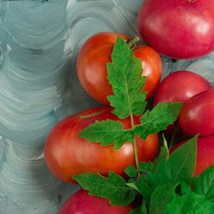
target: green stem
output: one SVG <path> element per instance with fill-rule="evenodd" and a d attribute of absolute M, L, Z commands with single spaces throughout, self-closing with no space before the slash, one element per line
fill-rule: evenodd
<path fill-rule="evenodd" d="M 140 40 L 140 38 L 136 36 L 133 38 L 131 38 L 126 41 L 129 46 L 132 50 L 136 47 L 136 45 Z"/>
<path fill-rule="evenodd" d="M 134 155 L 136 168 L 137 170 L 138 178 L 140 178 L 140 174 L 139 163 L 138 155 L 137 146 L 136 138 L 134 135 L 133 145 Z M 132 131 L 135 127 L 134 118 L 133 119 L 133 114 L 130 114 L 131 121 Z"/>
<path fill-rule="evenodd" d="M 136 139 L 134 136 L 133 144 L 134 152 L 135 162 L 137 170 L 138 178 L 140 178 L 140 174 L 139 163 L 138 155 L 137 146 Z"/>

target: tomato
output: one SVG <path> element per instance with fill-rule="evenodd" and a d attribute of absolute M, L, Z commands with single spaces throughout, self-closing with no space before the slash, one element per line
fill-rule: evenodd
<path fill-rule="evenodd" d="M 107 79 L 107 72 L 106 63 L 111 62 L 111 54 L 115 43 L 118 36 L 126 40 L 130 39 L 126 35 L 112 32 L 101 32 L 92 36 L 84 43 L 79 52 L 77 59 L 77 72 L 80 83 L 87 93 L 97 101 L 103 104 L 110 104 L 106 96 L 113 95 L 112 88 Z M 162 63 L 161 59 L 159 55 L 156 51 L 151 48 L 147 46 L 138 46 L 134 51 L 135 56 L 141 59 L 142 61 L 143 72 L 142 75 L 147 77 L 146 84 L 143 90 L 147 90 L 147 98 L 149 98 L 156 88 L 160 81 L 162 73 Z"/>
<path fill-rule="evenodd" d="M 162 63 L 161 59 L 159 55 L 155 50 L 148 46 L 143 45 L 135 48 L 133 51 L 136 58 L 140 58 L 142 62 L 142 66 L 143 70 L 142 76 L 144 76 L 146 77 L 146 81 L 145 85 L 142 90 L 147 91 L 147 99 L 151 97 L 154 93 L 160 82 L 162 74 Z"/>
<path fill-rule="evenodd" d="M 154 106 L 158 104 L 160 102 L 164 103 L 169 102 L 185 102 L 191 98 L 193 96 L 203 91 L 208 90 L 212 88 L 212 86 L 207 79 L 200 75 L 191 71 L 185 70 L 181 70 L 171 73 L 162 80 L 157 89 L 154 96 L 153 103 Z M 175 128 L 174 124 L 170 124 L 165 132 L 166 133 L 170 135 L 174 134 L 174 128 Z M 177 128 L 177 134 L 179 137 L 183 135 L 182 134 Z"/>
<path fill-rule="evenodd" d="M 109 204 L 109 200 L 95 196 L 89 195 L 87 191 L 82 189 L 80 189 L 68 198 L 61 207 L 58 213 L 59 214 L 101 214 L 99 213 L 106 214 L 128 214 L 129 212 L 132 208 L 132 206 L 128 206 L 124 207 L 120 206 L 114 206 Z"/>
<path fill-rule="evenodd" d="M 192 71 L 184 70 L 180 70 L 175 72 L 171 73 L 162 80 L 155 93 L 153 102 L 154 106 L 159 102 L 165 103 L 168 102 L 185 102 L 193 96 L 203 91 L 207 90 L 212 89 L 212 86 L 207 79 L 200 75 Z"/>
<path fill-rule="evenodd" d="M 213 135 L 214 133 L 214 89 L 211 89 L 197 94 L 184 103 L 184 104 L 180 112 L 178 117 L 178 121 L 179 125 L 183 132 L 190 136 L 197 135 L 199 132 L 200 136 L 204 136 Z"/>
<path fill-rule="evenodd" d="M 86 172 L 98 172 L 106 176 L 110 170 L 118 174 L 122 175 L 125 168 L 130 164 L 134 164 L 134 152 L 132 143 L 127 142 L 118 150 L 113 150 L 113 145 L 107 146 L 102 146 L 98 143 L 93 143 L 89 142 L 85 139 L 79 137 L 78 133 L 89 125 L 99 119 L 99 121 L 108 119 L 121 121 L 125 129 L 131 128 L 131 123 L 129 118 L 123 120 L 119 120 L 116 115 L 111 113 L 112 109 L 110 106 L 101 106 L 89 109 L 67 117 L 63 119 L 53 127 L 49 133 L 45 144 L 44 155 L 47 165 L 51 172 L 58 178 L 68 183 L 75 183 L 71 176 Z M 136 138 L 139 161 L 150 161 L 154 159 L 158 151 L 159 143 L 158 134 L 150 134 L 145 141 L 137 137 Z M 135 123 L 139 125 L 139 117 L 135 117 Z"/>
<path fill-rule="evenodd" d="M 194 176 L 197 176 L 201 174 L 205 169 L 214 164 L 214 136 L 209 136 L 205 137 L 199 137 L 197 141 L 197 151 L 196 166 L 194 172 Z M 180 146 L 184 144 L 187 141 L 183 141 L 178 144 L 174 146 L 170 152 L 172 153 L 174 151 Z"/>
<path fill-rule="evenodd" d="M 183 59 L 192 59 L 201 57 L 213 51 L 214 49 L 214 15 L 213 11 L 214 5 L 214 1 L 194 0 L 166 0 L 162 1 L 158 0 L 147 0 L 142 2 L 137 19 L 138 30 L 142 38 L 153 48 L 160 53 L 172 58 Z"/>

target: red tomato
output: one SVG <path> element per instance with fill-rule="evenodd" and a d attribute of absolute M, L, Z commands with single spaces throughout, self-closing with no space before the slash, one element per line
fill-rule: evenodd
<path fill-rule="evenodd" d="M 147 99 L 152 96 L 158 86 L 159 85 L 162 74 L 162 63 L 161 59 L 159 55 L 155 50 L 148 46 L 137 46 L 133 51 L 136 58 L 140 58 L 142 62 L 142 66 L 143 70 L 142 76 L 146 76 L 146 81 L 145 85 L 142 90 L 147 91 Z"/>
<path fill-rule="evenodd" d="M 112 108 L 108 106 L 99 106 L 101 107 L 92 108 L 76 114 L 66 117 L 53 127 L 47 138 L 44 151 L 45 158 L 47 165 L 52 173 L 58 178 L 68 183 L 73 182 L 72 176 L 78 174 L 86 172 L 98 172 L 106 176 L 110 170 L 118 174 L 123 175 L 123 170 L 130 164 L 135 164 L 134 155 L 132 143 L 127 142 L 118 150 L 114 150 L 112 145 L 108 146 L 102 146 L 98 143 L 92 143 L 78 136 L 78 133 L 89 125 L 97 120 L 104 120 L 108 119 L 115 120 L 119 120 L 115 115 L 111 113 Z M 143 140 L 137 137 L 137 145 L 139 161 L 150 161 L 154 159 L 158 151 L 159 145 L 158 134 L 153 134 L 148 136 L 146 140 Z M 125 129 L 131 128 L 130 118 L 121 120 Z M 135 121 L 137 125 L 139 122 L 139 117 L 138 116 Z"/>
<path fill-rule="evenodd" d="M 193 96 L 201 92 L 212 88 L 212 86 L 207 79 L 200 75 L 191 71 L 185 70 L 180 70 L 175 72 L 171 73 L 162 80 L 157 89 L 154 96 L 153 104 L 154 106 L 158 104 L 160 102 L 164 103 L 169 102 L 185 102 L 191 98 Z M 174 124 L 172 124 L 167 127 L 166 133 L 171 135 L 174 131 Z M 182 133 L 178 132 L 177 135 L 182 136 Z"/>
<path fill-rule="evenodd" d="M 197 176 L 201 174 L 205 169 L 214 164 L 214 136 L 209 136 L 205 137 L 199 137 L 197 141 L 197 151 L 196 166 L 194 172 L 194 176 Z M 183 141 L 181 142 L 172 148 L 171 152 L 172 152 L 178 148 L 180 146 L 186 142 L 187 141 Z"/>
<path fill-rule="evenodd" d="M 58 214 L 98 214 L 102 213 L 103 214 L 128 214 L 129 212 L 132 208 L 132 206 L 128 206 L 124 207 L 120 206 L 113 206 L 109 204 L 109 200 L 108 199 L 104 199 L 96 196 L 92 196 L 88 194 L 88 192 L 82 189 L 80 189 L 68 198 L 62 206 L 59 211 Z"/>
<path fill-rule="evenodd" d="M 183 132 L 190 136 L 197 135 L 195 134 L 200 134 L 200 136 L 204 136 L 213 135 L 214 133 L 214 89 L 211 89 L 197 94 L 184 103 L 184 104 L 180 112 L 178 117 L 178 121 L 179 125 Z"/>
<path fill-rule="evenodd" d="M 109 83 L 107 79 L 107 72 L 106 63 L 111 62 L 111 54 L 115 43 L 118 36 L 119 36 L 125 40 L 129 40 L 126 35 L 117 33 L 109 32 L 102 32 L 96 34 L 91 37 L 85 42 L 81 48 L 77 58 L 77 71 L 78 77 L 82 86 L 89 95 L 99 102 L 103 104 L 110 104 L 106 97 L 113 94 L 112 87 Z M 160 81 L 162 73 L 162 63 L 161 59 L 159 55 L 156 51 L 149 47 L 145 46 L 140 46 L 135 49 L 134 53 L 136 57 L 142 60 L 143 73 L 142 75 L 147 77 L 146 85 L 143 90 L 148 91 L 147 98 L 149 98 L 156 88 Z"/>
<path fill-rule="evenodd" d="M 209 53 L 214 50 L 214 15 L 213 11 L 214 5 L 214 1 L 194 0 L 166 0 L 162 1 L 158 0 L 147 0 L 142 3 L 137 19 L 139 32 L 141 36 L 149 45 L 160 53 L 173 58 L 187 59 L 188 58 L 199 58 Z"/>
<path fill-rule="evenodd" d="M 154 106 L 159 102 L 165 103 L 168 102 L 185 102 L 193 96 L 203 91 L 208 90 L 212 88 L 212 86 L 207 79 L 200 75 L 191 71 L 185 70 L 182 70 L 171 73 L 162 80 L 155 93 L 153 102 Z"/>

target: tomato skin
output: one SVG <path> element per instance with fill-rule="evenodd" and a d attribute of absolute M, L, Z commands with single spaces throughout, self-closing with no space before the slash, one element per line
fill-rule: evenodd
<path fill-rule="evenodd" d="M 111 54 L 115 43 L 118 36 L 126 40 L 130 39 L 126 35 L 112 32 L 102 32 L 96 34 L 91 37 L 84 43 L 79 52 L 77 59 L 77 72 L 79 80 L 82 86 L 89 95 L 93 98 L 100 103 L 107 105 L 110 103 L 106 97 L 113 94 L 112 87 L 109 83 L 107 79 L 107 72 L 106 63 L 111 63 Z M 144 70 L 142 75 L 147 77 L 146 85 L 145 85 L 144 89 L 148 91 L 147 99 L 151 96 L 154 91 L 159 83 L 162 73 L 162 63 L 161 59 L 159 55 L 156 51 L 151 48 L 147 46 L 140 46 L 133 50 L 135 56 L 141 59 L 143 63 L 142 64 L 143 70 Z"/>
<path fill-rule="evenodd" d="M 81 84 L 87 93 L 92 97 L 99 102 L 104 104 L 108 104 L 107 96 L 112 94 L 112 88 L 107 79 L 107 72 L 106 63 L 111 62 L 111 54 L 116 40 L 119 36 L 125 40 L 129 39 L 126 35 L 118 33 L 110 32 L 102 32 L 96 34 L 92 36 L 84 43 L 79 52 L 77 59 L 77 72 L 79 80 Z"/>
<path fill-rule="evenodd" d="M 143 2 L 141 7 L 140 7 L 137 19 L 138 26 L 138 30 L 141 36 L 149 45 L 160 53 L 169 57 L 179 59 L 190 59 L 202 57 L 214 50 L 214 40 L 213 36 L 214 32 L 214 15 L 213 11 L 214 5 L 213 1 L 196 0 L 196 1 L 187 0 L 183 1 L 179 0 L 166 0 L 162 1 L 156 0 L 147 0 Z"/>
<path fill-rule="evenodd" d="M 197 135 L 195 134 L 200 134 L 200 136 L 206 136 L 213 135 L 214 133 L 214 89 L 210 89 L 210 90 L 205 91 L 195 95 L 186 102 L 184 104 L 180 112 L 178 117 L 178 121 L 179 125 L 183 132 L 190 136 Z"/>
<path fill-rule="evenodd" d="M 158 104 L 158 102 L 166 103 L 167 102 L 185 102 L 195 95 L 203 91 L 207 90 L 212 89 L 212 85 L 211 84 L 207 79 L 200 75 L 192 71 L 184 70 L 181 70 L 171 73 L 162 80 L 157 89 L 154 96 L 153 104 L 154 106 Z"/>
<path fill-rule="evenodd" d="M 196 165 L 193 176 L 197 176 L 200 175 L 205 169 L 214 164 L 214 136 L 208 136 L 206 137 L 199 137 L 197 141 L 197 152 Z M 184 144 L 187 141 L 183 141 L 178 144 L 174 146 L 170 152 L 172 153 L 174 151 L 180 146 Z"/>
<path fill-rule="evenodd" d="M 134 157 L 133 147 L 131 143 L 127 142 L 118 150 L 114 150 L 112 145 L 110 146 L 102 146 L 98 143 L 92 143 L 78 136 L 79 132 L 90 124 L 95 122 L 97 120 L 104 120 L 108 119 L 115 120 L 120 120 L 113 114 L 111 112 L 112 108 L 108 106 L 101 106 L 89 109 L 76 114 L 66 117 L 53 127 L 48 136 L 45 145 L 44 154 L 47 165 L 51 172 L 58 178 L 68 183 L 76 183 L 71 177 L 76 174 L 87 172 L 98 172 L 106 176 L 110 170 L 118 174 L 123 175 L 123 170 L 130 164 L 135 164 Z M 158 151 L 159 143 L 158 134 L 153 134 L 148 136 L 146 141 L 136 137 L 139 161 L 149 161 L 154 159 Z M 129 118 L 120 121 L 123 123 L 124 128 L 131 128 L 131 124 Z M 139 123 L 139 116 L 135 120 L 136 124 Z"/>
<path fill-rule="evenodd" d="M 87 191 L 82 189 L 80 189 L 68 198 L 64 203 L 60 209 L 58 213 L 59 214 L 101 214 L 99 213 L 106 214 L 128 214 L 129 212 L 132 208 L 132 206 L 128 206 L 124 207 L 120 206 L 114 206 L 109 204 L 109 200 L 95 196 L 93 196 L 89 195 Z"/>
<path fill-rule="evenodd" d="M 146 81 L 145 85 L 142 90 L 145 91 L 147 91 L 147 99 L 151 97 L 155 91 L 159 84 L 161 79 L 162 73 L 162 62 L 160 56 L 155 50 L 148 46 L 143 45 L 137 47 L 133 50 L 135 57 L 141 59 L 143 71 L 142 76 L 146 76 Z"/>

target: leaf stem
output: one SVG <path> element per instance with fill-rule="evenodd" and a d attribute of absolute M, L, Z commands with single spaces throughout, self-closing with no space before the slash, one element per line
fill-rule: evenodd
<path fill-rule="evenodd" d="M 134 155 L 136 168 L 137 170 L 138 178 L 140 178 L 140 174 L 139 163 L 138 154 L 137 145 L 136 136 L 134 136 L 133 145 Z M 130 115 L 132 130 L 135 128 L 134 117 L 133 119 L 133 114 L 131 113 Z"/>
<path fill-rule="evenodd" d="M 135 161 L 137 172 L 138 178 L 140 178 L 139 162 L 138 156 L 137 145 L 136 141 L 136 137 L 134 137 L 133 143 L 134 153 Z"/>
<path fill-rule="evenodd" d="M 126 41 L 129 46 L 132 50 L 136 47 L 136 45 L 140 40 L 140 38 L 136 36 L 133 38 L 131 38 Z"/>

